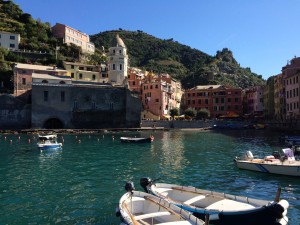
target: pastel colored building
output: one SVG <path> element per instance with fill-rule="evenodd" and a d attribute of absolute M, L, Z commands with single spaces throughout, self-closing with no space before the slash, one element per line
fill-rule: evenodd
<path fill-rule="evenodd" d="M 264 112 L 264 116 L 269 119 L 273 119 L 275 113 L 274 102 L 274 86 L 275 76 L 272 76 L 268 78 L 265 87 L 264 85 L 263 94 L 263 100 Z"/>
<path fill-rule="evenodd" d="M 77 30 L 66 25 L 58 23 L 57 23 L 51 28 L 52 30 L 54 38 L 55 37 L 63 40 L 63 43 L 70 44 L 72 44 L 71 43 L 80 47 L 84 53 L 94 53 L 95 51 L 95 47 L 93 43 L 91 42 L 90 41 L 89 35 L 88 35 Z"/>
<path fill-rule="evenodd" d="M 0 47 L 1 47 L 12 50 L 18 50 L 19 48 L 20 38 L 20 34 L 13 33 L 2 31 L 0 31 Z"/>
<path fill-rule="evenodd" d="M 173 79 L 167 74 L 156 75 L 152 73 L 148 73 L 145 77 L 142 83 L 141 97 L 143 106 L 142 119 L 171 119 L 169 113 L 171 109 L 180 107 L 180 102 L 182 94 L 181 85 L 179 82 Z"/>
<path fill-rule="evenodd" d="M 285 118 L 286 113 L 285 94 L 285 89 L 283 75 L 281 74 L 279 74 L 275 76 L 274 81 L 274 119 L 279 120 L 281 120 Z"/>
<path fill-rule="evenodd" d="M 130 91 L 137 93 L 140 95 L 141 93 L 141 88 L 144 77 L 146 72 L 145 73 L 141 70 L 137 68 L 129 68 L 128 71 L 128 84 Z"/>
<path fill-rule="evenodd" d="M 285 67 L 282 68 L 282 72 L 284 80 L 285 86 L 285 90 L 286 110 L 286 118 L 300 118 L 300 110 L 299 105 L 300 99 L 299 95 L 300 83 L 300 58 L 298 58 L 294 57 Z"/>
<path fill-rule="evenodd" d="M 60 69 L 55 66 L 46 66 L 38 65 L 26 64 L 18 63 L 16 64 L 15 64 L 13 69 L 14 77 L 14 94 L 15 96 L 19 96 L 24 94 L 32 89 L 32 75 L 33 73 L 37 73 L 58 76 L 67 76 L 67 71 L 63 69 Z"/>
<path fill-rule="evenodd" d="M 68 76 L 70 76 L 72 80 L 78 81 L 89 82 L 109 83 L 108 77 L 107 68 L 106 64 L 94 65 L 85 64 L 73 62 L 65 62 L 67 61 L 63 62 L 64 67 L 68 72 Z"/>
<path fill-rule="evenodd" d="M 185 110 L 189 108 L 193 108 L 197 111 L 203 109 L 207 109 L 210 113 L 210 118 L 216 118 L 222 116 L 237 114 L 237 115 L 241 116 L 243 111 L 242 102 L 242 88 L 236 88 L 223 85 L 205 85 L 203 86 L 197 86 L 189 90 L 185 90 L 184 97 L 184 105 L 183 109 Z"/>
<path fill-rule="evenodd" d="M 250 114 L 253 116 L 261 116 L 264 114 L 263 95 L 263 85 L 256 85 L 258 86 L 253 86 L 246 89 L 245 92 L 246 103 L 245 108 L 245 112 L 246 114 Z"/>

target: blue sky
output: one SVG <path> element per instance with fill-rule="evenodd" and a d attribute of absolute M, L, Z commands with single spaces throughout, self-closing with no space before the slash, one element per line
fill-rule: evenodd
<path fill-rule="evenodd" d="M 180 43 L 202 51 L 210 55 L 214 56 L 218 50 L 229 48 L 242 67 L 250 67 L 253 72 L 262 75 L 264 79 L 280 73 L 283 66 L 294 57 L 300 57 L 300 39 L 299 18 L 300 0 L 185 0 L 153 0 L 149 1 L 143 0 L 88 0 L 84 1 L 78 0 L 13 0 L 26 13 L 31 14 L 34 19 L 39 19 L 43 22 L 49 22 L 52 26 L 57 22 L 65 24 L 90 35 L 121 28 L 125 30 L 133 31 L 140 30 L 161 39 L 167 39 L 172 38 Z"/>

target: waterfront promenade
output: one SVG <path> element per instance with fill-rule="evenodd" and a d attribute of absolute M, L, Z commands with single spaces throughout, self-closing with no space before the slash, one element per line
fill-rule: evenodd
<path fill-rule="evenodd" d="M 227 124 L 236 125 L 236 127 L 240 127 L 245 126 L 251 127 L 254 123 L 254 122 L 234 120 L 141 120 L 140 127 L 132 128 L 117 128 L 95 129 L 24 129 L 20 130 L 6 129 L 0 129 L 0 133 L 33 133 L 31 134 L 40 133 L 47 133 L 51 132 L 60 133 L 70 133 L 68 134 L 77 133 L 100 133 L 110 131 L 124 131 L 126 130 L 131 131 L 154 130 L 159 130 L 182 129 L 191 129 L 206 130 L 213 129 L 217 126 L 223 126 Z M 265 121 L 264 123 L 267 129 L 290 133 L 300 132 L 300 120 L 288 120 L 276 121 Z"/>

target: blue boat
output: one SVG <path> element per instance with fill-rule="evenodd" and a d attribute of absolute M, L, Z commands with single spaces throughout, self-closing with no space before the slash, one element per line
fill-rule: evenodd
<path fill-rule="evenodd" d="M 37 144 L 39 149 L 42 150 L 59 149 L 62 147 L 62 143 L 58 143 L 57 140 L 57 136 L 56 134 L 52 134 L 50 135 L 39 135 L 39 142 Z"/>

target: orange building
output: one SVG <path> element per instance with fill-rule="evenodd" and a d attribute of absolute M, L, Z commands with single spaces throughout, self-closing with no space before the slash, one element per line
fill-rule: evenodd
<path fill-rule="evenodd" d="M 233 115 L 236 114 L 241 116 L 243 112 L 242 101 L 242 88 L 235 88 L 227 86 L 221 85 L 207 85 L 205 86 L 197 86 L 191 89 L 185 91 L 184 96 L 184 101 L 183 99 L 184 104 L 183 109 L 185 110 L 189 108 L 193 108 L 198 111 L 201 109 L 205 109 L 209 110 L 211 118 L 215 118 L 221 116 Z"/>
<path fill-rule="evenodd" d="M 88 35 L 77 30 L 66 25 L 58 23 L 56 23 L 52 28 L 53 36 L 57 38 L 61 38 L 63 41 L 63 43 L 69 44 L 71 43 L 76 45 L 82 48 L 82 51 L 86 53 L 93 53 L 95 52 L 95 48 L 94 44 L 90 42 L 90 40 L 89 35 Z"/>
<path fill-rule="evenodd" d="M 128 81 L 129 89 L 133 92 L 138 93 L 140 95 L 141 93 L 142 83 L 145 76 L 145 75 L 142 71 L 142 70 L 135 68 L 134 69 L 133 67 L 128 69 Z"/>

